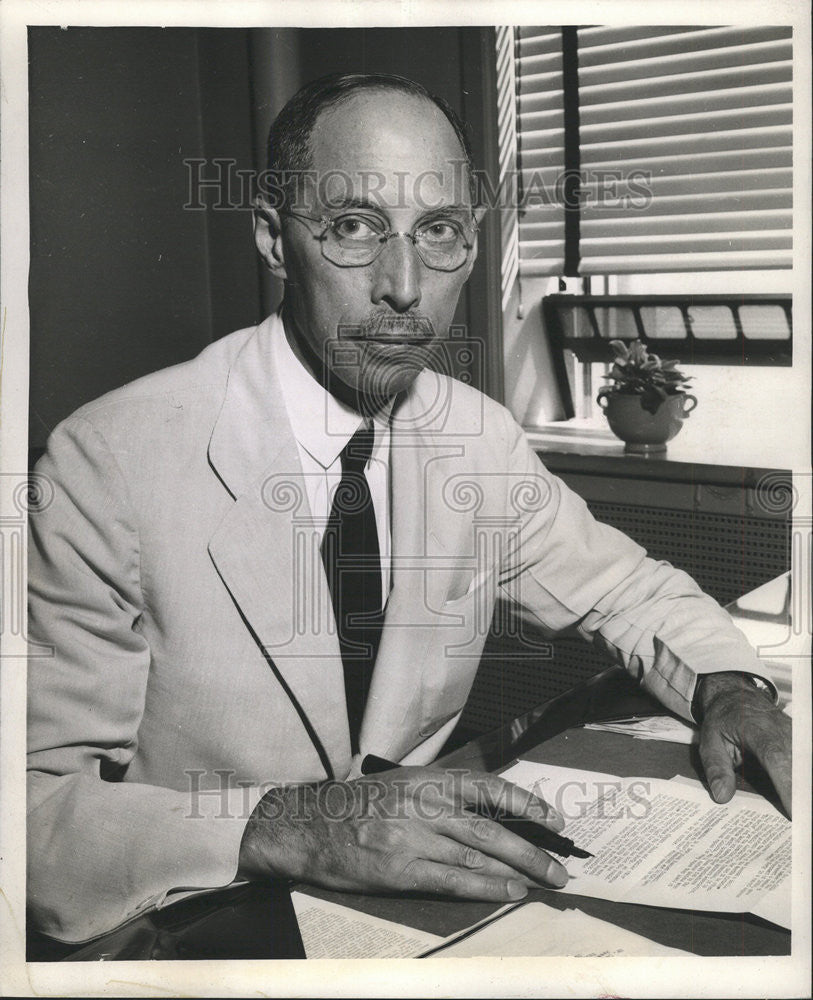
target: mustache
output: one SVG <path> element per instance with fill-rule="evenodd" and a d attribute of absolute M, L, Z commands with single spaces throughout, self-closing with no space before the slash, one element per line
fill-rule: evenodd
<path fill-rule="evenodd" d="M 421 344 L 428 343 L 434 340 L 436 335 L 432 321 L 428 317 L 418 314 L 407 314 L 403 315 L 382 313 L 369 316 L 359 325 L 340 325 L 337 329 L 339 339 L 353 341 L 374 341 L 382 343 Z"/>

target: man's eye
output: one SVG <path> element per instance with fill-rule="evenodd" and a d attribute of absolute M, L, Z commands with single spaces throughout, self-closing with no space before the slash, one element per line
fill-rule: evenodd
<path fill-rule="evenodd" d="M 446 243 L 455 241 L 461 233 L 458 228 L 454 223 L 447 221 L 439 220 L 431 223 L 421 228 L 419 235 L 425 241 L 431 243 Z"/>
<path fill-rule="evenodd" d="M 372 221 L 356 216 L 344 216 L 333 221 L 332 228 L 336 236 L 341 239 L 358 240 L 367 240 L 376 238 L 380 235 L 380 231 Z"/>

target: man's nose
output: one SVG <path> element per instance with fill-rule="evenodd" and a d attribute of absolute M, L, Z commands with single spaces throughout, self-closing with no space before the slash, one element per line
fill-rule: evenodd
<path fill-rule="evenodd" d="M 390 237 L 373 265 L 376 269 L 371 298 L 374 304 L 386 303 L 397 312 L 403 312 L 416 307 L 421 299 L 421 282 L 423 265 L 419 257 L 413 241 L 408 235 L 395 234 Z"/>

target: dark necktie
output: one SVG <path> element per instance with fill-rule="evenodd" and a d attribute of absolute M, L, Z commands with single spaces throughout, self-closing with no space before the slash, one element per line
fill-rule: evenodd
<path fill-rule="evenodd" d="M 383 624 L 380 551 L 373 503 L 364 470 L 373 448 L 374 430 L 362 424 L 341 453 L 342 476 L 334 494 L 333 503 L 321 547 L 322 558 L 329 585 L 344 669 L 345 687 L 352 751 L 357 753 L 360 727 Z"/>

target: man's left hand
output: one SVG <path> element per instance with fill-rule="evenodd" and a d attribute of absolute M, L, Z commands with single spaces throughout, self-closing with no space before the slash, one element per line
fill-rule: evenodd
<path fill-rule="evenodd" d="M 792 724 L 790 718 L 779 709 L 764 692 L 758 689 L 742 673 L 705 674 L 700 680 L 699 703 L 702 713 L 700 736 L 700 755 L 712 797 L 719 803 L 726 803 L 733 797 L 736 787 L 735 768 L 740 765 L 746 750 L 753 754 L 771 778 L 787 815 L 791 816 L 791 796 Z"/>

